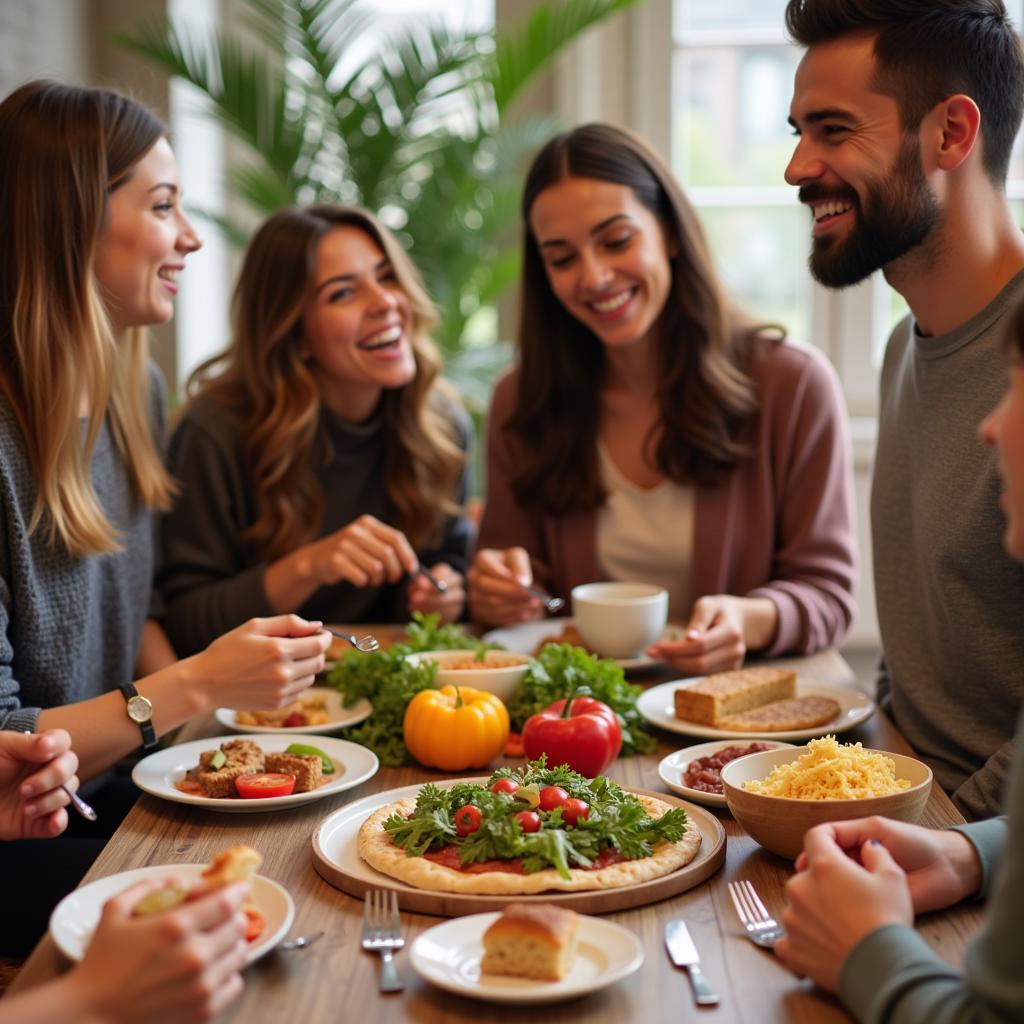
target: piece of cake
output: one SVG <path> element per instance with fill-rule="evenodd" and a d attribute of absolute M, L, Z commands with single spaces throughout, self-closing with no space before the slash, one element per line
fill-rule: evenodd
<path fill-rule="evenodd" d="M 282 753 L 267 753 L 265 771 L 292 775 L 296 777 L 295 793 L 309 792 L 316 789 L 320 784 L 323 773 L 323 762 L 319 756 Z"/>
<path fill-rule="evenodd" d="M 803 697 L 772 702 L 744 712 L 722 718 L 718 723 L 721 728 L 733 731 L 762 733 L 788 731 L 817 727 L 832 722 L 840 713 L 840 704 L 835 699 L 817 696 Z"/>
<path fill-rule="evenodd" d="M 756 667 L 710 675 L 687 687 L 676 689 L 674 695 L 676 718 L 713 727 L 720 727 L 722 719 L 774 701 L 793 698 L 795 694 L 796 673 L 769 667 Z"/>
<path fill-rule="evenodd" d="M 569 972 L 576 957 L 578 917 L 576 912 L 549 904 L 510 903 L 483 934 L 484 954 L 480 970 L 485 973 L 549 980 L 560 980 Z"/>

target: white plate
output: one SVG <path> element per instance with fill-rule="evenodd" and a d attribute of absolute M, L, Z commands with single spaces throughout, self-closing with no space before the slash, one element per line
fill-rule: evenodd
<path fill-rule="evenodd" d="M 658 766 L 659 776 L 668 789 L 686 799 L 709 806 L 720 807 L 727 806 L 724 794 L 716 794 L 694 789 L 681 783 L 681 779 L 690 762 L 696 759 L 707 757 L 729 746 L 740 746 L 755 742 L 762 743 L 772 749 L 791 748 L 793 744 L 767 739 L 748 740 L 723 739 L 678 749 L 662 759 Z"/>
<path fill-rule="evenodd" d="M 410 950 L 411 966 L 421 977 L 445 990 L 469 997 L 497 1003 L 549 1003 L 579 997 L 613 984 L 639 969 L 644 959 L 644 948 L 638 937 L 622 926 L 606 919 L 584 916 L 579 917 L 578 954 L 566 977 L 558 981 L 550 981 L 481 974 L 480 963 L 483 953 L 483 932 L 500 914 L 486 913 L 454 918 L 422 933 L 414 941 Z"/>
<path fill-rule="evenodd" d="M 213 798 L 185 793 L 175 787 L 189 769 L 197 766 L 202 751 L 219 749 L 224 737 L 212 737 L 174 746 L 157 752 L 138 762 L 133 771 L 132 779 L 139 788 L 152 795 L 174 802 L 196 805 L 207 809 L 239 813 L 256 813 L 287 808 L 331 796 L 352 788 L 372 777 L 379 769 L 378 759 L 370 750 L 358 744 L 330 737 L 317 737 L 314 744 L 334 762 L 335 771 L 328 782 L 312 791 L 285 796 L 259 799 Z M 252 740 L 266 752 L 282 752 L 295 740 L 293 736 L 261 734 L 232 737 Z"/>
<path fill-rule="evenodd" d="M 107 900 L 141 881 L 156 877 L 178 876 L 188 879 L 196 876 L 208 866 L 204 864 L 173 864 L 134 869 L 99 879 L 71 892 L 58 903 L 50 918 L 49 929 L 55 943 L 64 955 L 75 961 L 82 959 L 100 918 L 101 910 Z M 247 951 L 246 965 L 251 964 L 275 947 L 292 926 L 295 910 L 290 894 L 278 883 L 262 876 L 253 878 L 250 901 L 265 919 L 265 930 Z"/>
<path fill-rule="evenodd" d="M 238 724 L 236 720 L 237 709 L 218 708 L 215 713 L 216 720 L 223 726 L 235 732 L 254 734 L 297 734 L 308 733 L 327 734 L 340 732 L 341 730 L 364 720 L 372 713 L 372 706 L 368 700 L 361 698 L 348 709 L 343 706 L 341 692 L 329 687 L 313 687 L 304 692 L 310 696 L 323 695 L 326 699 L 326 710 L 330 720 L 325 723 L 317 725 L 292 727 L 282 727 L 247 725 Z"/>
<path fill-rule="evenodd" d="M 875 703 L 860 691 L 796 681 L 796 693 L 797 697 L 816 696 L 832 698 L 840 704 L 840 713 L 830 722 L 811 728 L 771 732 L 740 732 L 721 729 L 677 719 L 674 709 L 674 693 L 676 689 L 697 683 L 703 676 L 671 681 L 648 689 L 638 697 L 637 707 L 643 717 L 653 724 L 668 731 L 711 739 L 748 739 L 801 740 L 847 731 L 867 720 L 875 710 Z"/>
<path fill-rule="evenodd" d="M 538 646 L 544 638 L 558 637 L 566 626 L 573 622 L 572 618 L 563 617 L 537 620 L 494 629 L 484 634 L 482 639 L 489 642 L 497 643 L 509 651 L 534 656 Z M 661 667 L 665 663 L 644 655 L 635 658 L 613 659 L 625 672 Z M 669 623 L 658 640 L 673 641 L 681 639 L 684 631 L 681 626 Z"/>

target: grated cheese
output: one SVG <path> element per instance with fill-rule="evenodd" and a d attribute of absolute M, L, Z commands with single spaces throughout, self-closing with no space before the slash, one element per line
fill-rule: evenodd
<path fill-rule="evenodd" d="M 860 743 L 841 745 L 830 735 L 809 742 L 806 752 L 794 761 L 776 766 L 763 781 L 752 780 L 745 783 L 743 789 L 757 794 L 803 800 L 851 800 L 889 795 L 911 788 L 910 780 L 896 778 L 894 760 L 881 754 L 865 751 Z"/>

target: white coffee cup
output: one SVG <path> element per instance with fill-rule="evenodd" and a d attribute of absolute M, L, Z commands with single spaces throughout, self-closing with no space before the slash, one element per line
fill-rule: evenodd
<path fill-rule="evenodd" d="M 665 589 L 651 584 L 627 582 L 598 582 L 578 586 L 572 589 L 572 605 L 576 628 L 589 648 L 606 657 L 627 659 L 641 655 L 646 647 L 660 637 L 666 626 L 668 610 L 668 594 Z"/>

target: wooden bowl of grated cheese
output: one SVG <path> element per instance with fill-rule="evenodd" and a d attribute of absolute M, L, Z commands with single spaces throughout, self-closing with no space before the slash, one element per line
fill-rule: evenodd
<path fill-rule="evenodd" d="M 772 852 L 792 860 L 801 852 L 805 831 L 820 823 L 880 815 L 911 823 L 919 821 L 930 792 L 933 774 L 926 764 L 904 755 L 862 748 L 861 744 L 839 744 L 833 736 L 825 736 L 801 747 L 758 752 L 727 763 L 721 773 L 726 802 L 735 818 L 755 841 Z"/>

